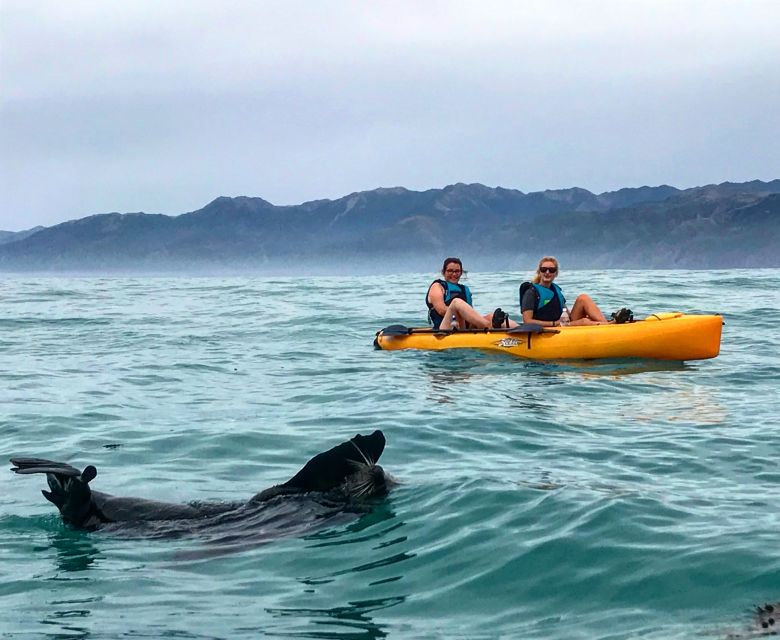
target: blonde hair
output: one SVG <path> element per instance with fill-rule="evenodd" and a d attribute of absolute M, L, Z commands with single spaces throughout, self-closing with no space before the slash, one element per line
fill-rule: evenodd
<path fill-rule="evenodd" d="M 559 263 L 555 257 L 549 256 L 543 256 L 539 261 L 535 275 L 532 282 L 537 284 L 541 282 L 541 278 L 540 269 L 543 263 L 548 262 L 552 262 L 555 266 L 558 271 L 560 271 Z"/>

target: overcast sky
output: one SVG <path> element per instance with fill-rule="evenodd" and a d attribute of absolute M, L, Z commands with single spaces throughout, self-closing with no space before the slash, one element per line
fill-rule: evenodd
<path fill-rule="evenodd" d="M 474 182 L 528 191 L 579 186 L 598 193 L 627 186 L 669 184 L 682 188 L 710 183 L 780 178 L 780 1 L 538 1 L 240 1 L 69 1 L 0 0 L 0 229 L 19 230 L 110 211 L 178 214 L 202 207 L 217 196 L 257 195 L 275 204 L 294 204 L 378 187 L 437 188 L 457 182 Z"/>

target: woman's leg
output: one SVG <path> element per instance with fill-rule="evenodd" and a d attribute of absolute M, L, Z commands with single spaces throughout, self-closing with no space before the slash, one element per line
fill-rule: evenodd
<path fill-rule="evenodd" d="M 454 315 L 459 328 L 466 328 L 468 325 L 479 328 L 487 328 L 491 326 L 489 321 L 469 305 L 462 299 L 456 298 L 450 304 L 447 309 L 442 322 L 440 328 L 444 330 L 448 330 L 452 328 L 452 316 Z"/>
<path fill-rule="evenodd" d="M 591 297 L 586 294 L 580 294 L 575 301 L 574 305 L 570 313 L 570 323 L 574 325 L 593 324 L 606 324 L 608 322 L 603 314 Z"/>

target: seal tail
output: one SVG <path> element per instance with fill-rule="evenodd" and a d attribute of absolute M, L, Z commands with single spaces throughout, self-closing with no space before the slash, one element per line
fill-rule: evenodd
<path fill-rule="evenodd" d="M 65 463 L 57 462 L 39 458 L 13 458 L 9 461 L 14 465 L 11 469 L 15 473 L 23 475 L 42 473 L 46 475 L 47 481 L 50 491 L 42 490 L 43 496 L 58 508 L 65 522 L 77 527 L 84 527 L 92 514 L 92 496 L 88 483 L 98 475 L 95 467 L 90 465 L 81 471 Z"/>

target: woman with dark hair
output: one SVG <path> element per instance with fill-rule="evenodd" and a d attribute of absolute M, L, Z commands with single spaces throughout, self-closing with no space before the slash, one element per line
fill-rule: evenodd
<path fill-rule="evenodd" d="M 460 283 L 460 279 L 463 274 L 463 267 L 460 258 L 448 257 L 444 261 L 441 273 L 444 279 L 437 279 L 431 283 L 427 292 L 425 301 L 428 308 L 428 316 L 435 329 L 449 330 L 455 328 L 493 328 L 518 326 L 499 308 L 491 314 L 481 315 L 472 306 L 472 296 L 468 286 Z"/>
<path fill-rule="evenodd" d="M 534 323 L 550 327 L 565 325 L 594 325 L 614 323 L 620 324 L 633 321 L 633 315 L 629 309 L 622 309 L 612 315 L 612 320 L 607 320 L 592 298 L 585 293 L 578 295 L 570 312 L 567 306 L 565 298 L 559 286 L 553 282 L 559 272 L 559 265 L 557 259 L 551 256 L 544 256 L 539 262 L 533 281 L 523 283 L 520 288 L 521 310 L 524 323 Z"/>

